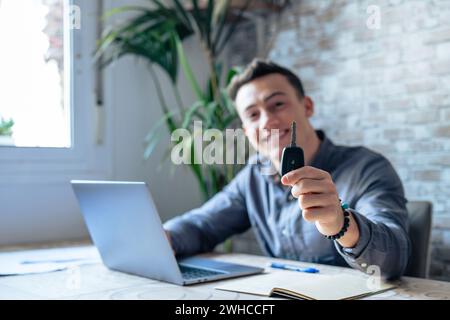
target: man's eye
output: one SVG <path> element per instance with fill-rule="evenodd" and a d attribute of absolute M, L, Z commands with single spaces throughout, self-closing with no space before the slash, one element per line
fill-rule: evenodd
<path fill-rule="evenodd" d="M 275 107 L 278 107 L 276 108 L 283 106 L 284 104 L 284 102 L 277 102 L 276 104 L 275 102 Z"/>
<path fill-rule="evenodd" d="M 247 116 L 251 119 L 252 119 L 256 118 L 258 114 L 256 113 L 251 113 Z"/>

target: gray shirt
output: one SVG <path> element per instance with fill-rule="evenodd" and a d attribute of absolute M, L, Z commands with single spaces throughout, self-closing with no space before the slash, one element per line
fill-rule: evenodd
<path fill-rule="evenodd" d="M 321 143 L 318 151 L 310 165 L 330 173 L 335 184 L 340 198 L 348 204 L 360 230 L 360 239 L 354 248 L 344 248 L 336 241 L 329 240 L 319 233 L 314 224 L 304 221 L 297 201 L 290 193 L 290 187 L 281 185 L 279 176 L 262 174 L 260 164 L 247 164 L 227 186 L 203 205 L 165 223 L 164 228 L 170 232 L 173 247 L 178 257 L 209 251 L 232 235 L 243 232 L 252 227 L 263 251 L 270 256 L 301 261 L 352 267 L 370 273 L 378 266 L 383 276 L 387 278 L 395 278 L 402 275 L 407 265 L 410 248 L 409 238 L 407 232 L 407 218 L 406 201 L 401 181 L 389 161 L 381 155 L 363 147 L 347 147 L 334 145 L 322 131 L 317 131 Z"/>

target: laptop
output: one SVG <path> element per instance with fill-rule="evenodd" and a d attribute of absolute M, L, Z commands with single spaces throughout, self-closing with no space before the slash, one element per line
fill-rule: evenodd
<path fill-rule="evenodd" d="M 72 180 L 71 184 L 78 201 L 85 222 L 93 242 L 97 248 L 105 265 L 111 269 L 179 285 L 188 285 L 203 282 L 255 274 L 263 272 L 263 268 L 234 264 L 195 256 L 177 261 L 165 233 L 155 205 L 148 188 L 145 182 L 94 181 Z"/>

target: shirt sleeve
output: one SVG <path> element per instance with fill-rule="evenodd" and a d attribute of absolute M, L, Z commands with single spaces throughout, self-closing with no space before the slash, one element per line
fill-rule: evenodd
<path fill-rule="evenodd" d="M 244 168 L 224 189 L 209 200 L 202 206 L 170 220 L 164 224 L 164 229 L 169 231 L 173 249 L 177 256 L 188 256 L 199 253 L 211 251 L 217 245 L 227 239 L 231 235 L 244 232 L 251 227 L 245 203 L 245 195 L 242 186 L 248 174 L 248 168 Z"/>
<path fill-rule="evenodd" d="M 361 182 L 361 195 L 350 210 L 359 228 L 360 237 L 354 248 L 344 248 L 335 240 L 335 247 L 351 267 L 370 273 L 379 271 L 384 278 L 391 279 L 400 277 L 406 269 L 410 252 L 410 242 L 407 230 L 408 224 L 408 216 L 403 188 L 400 179 L 389 161 L 381 156 L 377 156 L 369 162 L 363 171 Z"/>

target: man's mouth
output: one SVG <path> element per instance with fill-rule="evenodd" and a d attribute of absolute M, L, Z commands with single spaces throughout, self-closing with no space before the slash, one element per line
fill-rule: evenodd
<path fill-rule="evenodd" d="M 292 129 L 288 128 L 286 129 L 280 130 L 280 134 L 279 137 L 280 141 L 287 136 L 288 136 L 291 130 Z"/>

